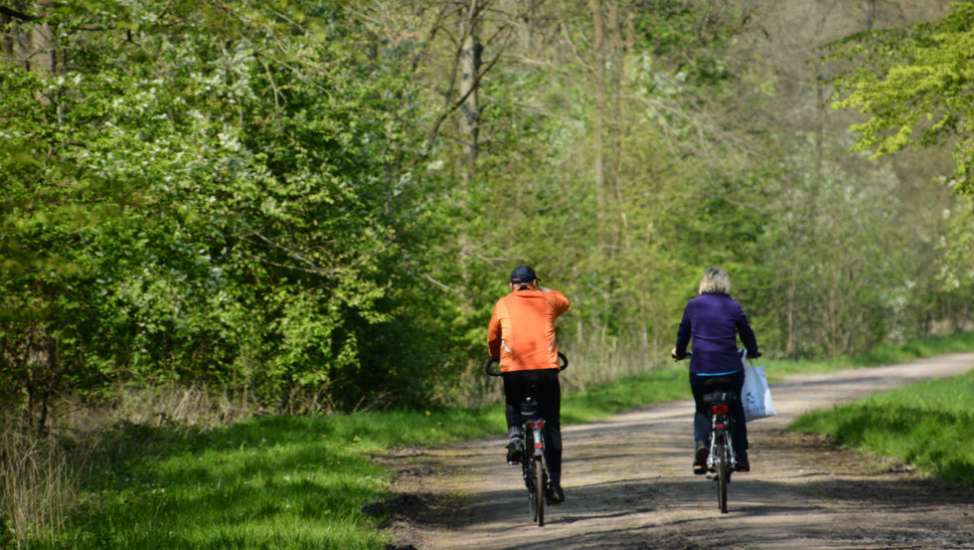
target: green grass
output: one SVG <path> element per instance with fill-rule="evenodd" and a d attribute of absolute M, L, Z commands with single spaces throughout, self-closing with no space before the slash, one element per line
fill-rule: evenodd
<path fill-rule="evenodd" d="M 127 426 L 113 434 L 113 452 L 102 459 L 113 466 L 85 482 L 85 502 L 63 535 L 36 547 L 123 548 L 369 548 L 382 546 L 387 540 L 376 528 L 379 520 L 362 514 L 361 506 L 381 499 L 389 491 L 389 474 L 370 459 L 394 446 L 433 445 L 506 432 L 501 406 L 473 410 L 393 411 L 308 417 L 262 417 L 211 431 Z M 657 370 L 620 382 L 569 395 L 563 400 L 563 420 L 567 423 L 589 422 L 641 404 L 687 397 L 686 373 L 681 367 Z"/>
<path fill-rule="evenodd" d="M 787 360 L 771 360 L 759 359 L 757 363 L 766 365 L 766 373 L 772 383 L 779 381 L 788 374 L 832 372 L 844 369 L 903 363 L 916 359 L 957 352 L 965 352 L 974 350 L 974 333 L 959 333 L 950 335 L 929 337 L 896 344 L 883 344 L 875 347 L 868 352 L 857 356 L 841 356 L 830 359 L 815 359 L 795 361 Z"/>
<path fill-rule="evenodd" d="M 361 513 L 362 506 L 387 496 L 391 475 L 371 459 L 396 446 L 433 446 L 455 441 L 505 433 L 501 406 L 480 409 L 449 409 L 429 411 L 392 411 L 308 417 L 261 417 L 218 429 L 202 431 L 175 427 L 124 426 L 113 432 L 99 462 L 106 466 L 82 485 L 82 501 L 63 532 L 50 541 L 35 541 L 34 548 L 375 548 L 387 543 L 386 535 L 376 528 L 381 520 Z M 564 396 L 562 407 L 564 424 L 595 421 L 628 408 L 677 399 L 690 399 L 685 363 Z M 825 371 L 865 364 L 885 363 L 945 352 L 974 349 L 974 335 L 907 344 L 858 358 L 831 361 L 765 362 L 772 378 L 783 373 Z"/>
<path fill-rule="evenodd" d="M 806 414 L 791 425 L 792 430 L 828 434 L 837 442 L 861 450 L 898 458 L 928 473 L 949 481 L 974 486 L 974 441 L 971 437 L 974 420 L 974 371 L 958 377 L 916 383 L 893 391 L 875 395 L 852 404 Z"/>

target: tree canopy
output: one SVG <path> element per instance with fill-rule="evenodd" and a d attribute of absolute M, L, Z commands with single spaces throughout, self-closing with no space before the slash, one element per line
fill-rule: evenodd
<path fill-rule="evenodd" d="M 856 149 L 871 152 L 874 159 L 909 147 L 928 147 L 950 142 L 953 147 L 954 172 L 946 183 L 962 194 L 974 194 L 974 2 L 966 0 L 953 3 L 950 13 L 940 20 L 907 27 L 859 33 L 834 45 L 836 57 L 854 62 L 857 68 L 846 73 L 837 81 L 838 97 L 834 103 L 835 108 L 854 108 L 866 116 L 866 120 L 851 127 L 857 136 Z"/>
<path fill-rule="evenodd" d="M 847 151 L 846 120 L 827 108 L 832 92 L 818 46 L 879 21 L 902 27 L 894 9 L 865 20 L 852 4 L 828 2 L 774 3 L 763 8 L 714 0 L 541 1 L 243 0 L 190 2 L 101 0 L 70 2 L 16 2 L 0 13 L 0 396 L 5 410 L 28 411 L 42 425 L 48 404 L 64 395 L 107 399 L 125 385 L 194 384 L 280 411 L 323 411 L 483 400 L 476 364 L 484 354 L 484 326 L 514 264 L 527 263 L 574 302 L 559 330 L 559 344 L 576 357 L 566 385 L 582 385 L 649 368 L 670 346 L 681 309 L 706 265 L 723 264 L 768 353 L 792 357 L 857 353 L 879 342 L 965 326 L 970 321 L 974 279 L 963 261 L 972 235 L 969 209 L 926 180 L 937 166 L 925 160 L 869 162 Z M 872 117 L 860 127 L 860 146 L 883 155 L 910 145 L 955 144 L 958 189 L 970 186 L 970 2 L 962 2 L 943 21 L 856 36 L 837 48 L 861 66 L 838 82 L 838 104 L 861 109 Z"/>

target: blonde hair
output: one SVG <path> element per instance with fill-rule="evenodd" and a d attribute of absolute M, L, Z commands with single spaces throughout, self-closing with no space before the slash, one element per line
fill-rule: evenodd
<path fill-rule="evenodd" d="M 729 277 L 726 271 L 718 267 L 709 267 L 705 272 L 699 284 L 698 291 L 699 294 L 721 294 L 730 295 L 731 285 Z"/>

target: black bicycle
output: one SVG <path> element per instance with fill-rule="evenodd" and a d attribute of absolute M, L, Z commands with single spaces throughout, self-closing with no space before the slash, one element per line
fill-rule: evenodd
<path fill-rule="evenodd" d="M 522 448 L 531 453 L 524 453 L 520 461 L 524 482 L 528 491 L 529 509 L 539 527 L 544 525 L 545 496 L 548 492 L 549 475 L 545 454 L 545 420 L 541 415 L 538 401 L 534 396 L 535 391 L 532 387 L 525 400 L 518 405 L 522 424 Z M 499 365 L 498 361 L 489 357 L 484 364 L 484 371 L 488 376 L 501 377 L 501 372 L 495 366 Z M 563 371 L 568 367 L 568 358 L 559 351 L 559 369 Z"/>

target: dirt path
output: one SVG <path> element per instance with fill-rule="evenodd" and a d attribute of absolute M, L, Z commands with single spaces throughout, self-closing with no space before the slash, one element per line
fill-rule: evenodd
<path fill-rule="evenodd" d="M 605 422 L 564 428 L 564 505 L 548 508 L 548 525 L 540 529 L 531 524 L 519 469 L 504 465 L 501 439 L 485 440 L 389 458 L 400 474 L 395 487 L 409 510 L 395 519 L 392 527 L 399 545 L 423 548 L 683 548 L 739 547 L 764 548 L 974 548 L 974 490 L 951 487 L 909 472 L 902 465 L 841 450 L 819 437 L 787 433 L 783 427 L 802 413 L 924 378 L 954 375 L 974 368 L 974 354 L 957 354 L 902 365 L 796 377 L 772 387 L 779 416 L 749 424 L 752 472 L 735 476 L 729 489 L 730 513 L 722 517 L 717 510 L 714 485 L 690 472 L 692 401 L 669 404 L 616 416 Z"/>

